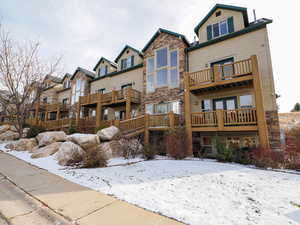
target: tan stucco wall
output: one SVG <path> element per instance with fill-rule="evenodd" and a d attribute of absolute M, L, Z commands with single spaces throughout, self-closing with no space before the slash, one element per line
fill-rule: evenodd
<path fill-rule="evenodd" d="M 134 65 L 137 65 L 143 62 L 143 60 L 137 52 L 132 50 L 132 49 L 127 48 L 123 54 L 119 59 L 117 62 L 118 66 L 118 70 L 122 69 L 121 68 L 121 60 L 128 57 L 129 56 L 134 55 Z M 128 54 L 127 52 L 128 50 Z"/>
<path fill-rule="evenodd" d="M 143 85 L 143 69 L 142 67 L 140 68 L 123 73 L 110 77 L 106 77 L 102 79 L 90 83 L 91 87 L 91 93 L 94 93 L 99 89 L 105 88 L 105 92 L 109 92 L 113 90 L 120 90 L 122 85 L 128 84 L 129 83 L 133 83 L 132 88 L 138 90 L 138 91 L 142 91 Z"/>
<path fill-rule="evenodd" d="M 99 67 L 97 67 L 95 72 L 96 76 L 98 76 L 100 67 L 103 66 L 108 66 L 108 73 L 109 73 L 113 72 L 117 70 L 115 67 L 111 66 L 111 64 L 105 60 L 104 60 L 97 66 Z"/>
<path fill-rule="evenodd" d="M 264 111 L 271 110 L 277 110 L 276 102 L 272 66 L 268 39 L 267 30 L 268 29 L 264 28 L 259 30 L 220 42 L 189 52 L 189 71 L 192 72 L 201 70 L 209 67 L 210 63 L 231 57 L 234 57 L 234 61 L 236 61 L 250 58 L 251 55 L 257 55 L 258 59 L 259 69 L 261 75 L 262 87 L 264 106 Z"/>
<path fill-rule="evenodd" d="M 62 103 L 63 99 L 68 98 L 68 103 L 70 103 L 71 93 L 71 89 L 67 89 L 58 93 L 58 102 L 61 103 Z"/>
<path fill-rule="evenodd" d="M 207 34 L 206 27 L 209 25 L 211 25 L 221 21 L 225 20 L 230 17 L 233 16 L 234 26 L 234 30 L 237 31 L 242 29 L 246 26 L 244 26 L 244 21 L 242 13 L 240 12 L 224 9 L 217 9 L 209 18 L 200 28 L 198 32 L 198 35 L 200 43 L 202 42 L 206 42 L 207 40 Z M 221 11 L 221 15 L 217 17 L 215 16 L 215 12 L 217 11 Z"/>

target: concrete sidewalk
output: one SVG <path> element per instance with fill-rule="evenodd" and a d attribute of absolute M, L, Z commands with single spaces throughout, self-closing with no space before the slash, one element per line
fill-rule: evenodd
<path fill-rule="evenodd" d="M 176 221 L 148 211 L 127 203 L 116 199 L 112 197 L 68 181 L 58 176 L 38 168 L 5 153 L 0 152 L 0 172 L 9 179 L 23 191 L 32 197 L 38 200 L 54 212 L 62 216 L 70 222 L 75 222 L 80 225 L 97 225 L 101 224 L 106 225 L 178 225 L 183 224 Z M 0 203 L 4 200 L 0 198 Z M 0 212 L 3 210 L 0 207 Z"/>

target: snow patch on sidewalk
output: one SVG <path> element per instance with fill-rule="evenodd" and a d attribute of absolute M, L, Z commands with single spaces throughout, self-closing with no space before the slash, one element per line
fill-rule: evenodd
<path fill-rule="evenodd" d="M 108 194 L 112 194 L 118 198 L 139 206 L 162 214 L 192 225 L 230 225 L 234 224 L 243 225 L 276 225 L 283 224 L 300 225 L 293 219 L 300 210 L 290 202 L 300 204 L 300 176 L 295 174 L 283 173 L 264 170 L 259 170 L 236 164 L 219 163 L 212 160 L 170 160 L 162 157 L 160 160 L 144 161 L 128 165 L 118 166 L 111 166 L 106 168 L 80 169 L 64 168 L 58 165 L 53 157 L 37 159 L 31 159 L 29 153 L 12 151 L 7 152 L 25 161 L 54 173 L 74 182 Z M 109 161 L 109 165 L 123 164 L 125 160 L 121 158 Z M 4 149 L 1 144 L 0 149 Z"/>

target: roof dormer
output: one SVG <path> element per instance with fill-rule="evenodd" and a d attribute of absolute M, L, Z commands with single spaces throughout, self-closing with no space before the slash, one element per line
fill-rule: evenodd
<path fill-rule="evenodd" d="M 70 80 L 70 79 L 72 75 L 68 73 L 66 73 L 61 82 L 63 86 L 64 89 L 70 88 L 71 87 Z"/>
<path fill-rule="evenodd" d="M 101 57 L 101 58 L 96 65 L 93 70 L 94 70 L 96 74 L 96 78 L 104 76 L 117 70 L 117 64 L 103 57 Z"/>
<path fill-rule="evenodd" d="M 221 37 L 233 32 L 238 31 L 243 29 L 249 25 L 247 10 L 247 8 L 220 4 L 216 4 L 208 14 L 204 18 L 195 28 L 194 30 L 198 37 L 200 43 L 202 43 L 214 39 Z"/>
<path fill-rule="evenodd" d="M 124 70 L 132 67 L 142 63 L 143 59 L 143 55 L 141 52 L 134 48 L 130 46 L 126 45 L 115 60 L 115 61 L 118 65 L 118 70 Z"/>

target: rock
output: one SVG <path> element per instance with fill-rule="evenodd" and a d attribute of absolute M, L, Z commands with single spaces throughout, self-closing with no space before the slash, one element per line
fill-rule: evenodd
<path fill-rule="evenodd" d="M 27 137 L 28 131 L 31 129 L 27 127 L 28 128 L 24 128 L 23 131 L 22 137 L 24 138 Z"/>
<path fill-rule="evenodd" d="M 100 138 L 100 140 L 105 141 L 110 141 L 117 137 L 120 133 L 119 129 L 118 128 L 114 126 L 109 126 L 111 127 L 105 128 L 97 132 L 97 134 Z"/>
<path fill-rule="evenodd" d="M 73 142 L 78 145 L 82 147 L 85 151 L 91 150 L 100 144 L 100 140 L 98 136 L 94 134 L 83 134 L 77 133 L 75 134 L 70 135 L 67 137 L 67 141 L 69 141 Z"/>
<path fill-rule="evenodd" d="M 13 125 L 11 125 L 9 129 L 14 132 L 18 132 L 17 128 Z"/>
<path fill-rule="evenodd" d="M 1 126 L 0 127 L 0 134 L 1 134 L 9 130 L 10 129 L 10 125 L 3 125 Z"/>
<path fill-rule="evenodd" d="M 40 148 L 34 152 L 31 156 L 31 158 L 42 158 L 47 157 L 56 153 L 59 149 L 62 144 L 62 142 L 55 142 L 51 144 L 44 147 Z"/>
<path fill-rule="evenodd" d="M 122 146 L 123 152 L 123 156 L 126 158 L 133 158 L 142 153 L 143 147 L 143 146 L 137 138 L 123 138 L 119 140 L 120 145 Z"/>
<path fill-rule="evenodd" d="M 4 132 L 5 133 L 0 134 L 0 141 L 10 141 L 15 140 L 19 138 L 19 133 L 8 130 Z"/>
<path fill-rule="evenodd" d="M 38 144 L 39 146 L 43 146 L 51 144 L 55 142 L 61 142 L 66 141 L 67 135 L 62 131 L 55 131 L 51 132 L 44 132 L 37 135 Z"/>
<path fill-rule="evenodd" d="M 68 141 L 66 142 L 65 142 L 60 146 L 59 151 L 55 154 L 55 158 L 58 160 L 58 164 L 63 166 L 67 166 L 72 165 L 76 163 L 81 162 L 86 153 L 85 152 L 80 146 L 72 142 Z"/>
<path fill-rule="evenodd" d="M 38 151 L 39 150 L 39 146 L 38 145 L 36 146 L 27 152 L 31 153 L 34 153 Z"/>
<path fill-rule="evenodd" d="M 121 145 L 119 141 L 115 140 L 108 142 L 104 142 L 100 144 L 100 149 L 98 150 L 103 151 L 103 152 L 107 159 L 110 159 L 114 157 L 119 157 L 123 156 L 122 146 Z"/>
<path fill-rule="evenodd" d="M 33 148 L 37 146 L 37 142 L 35 138 L 30 138 L 32 139 L 21 139 L 14 143 L 11 143 L 5 146 L 7 148 L 12 150 L 21 151 L 32 151 Z"/>

